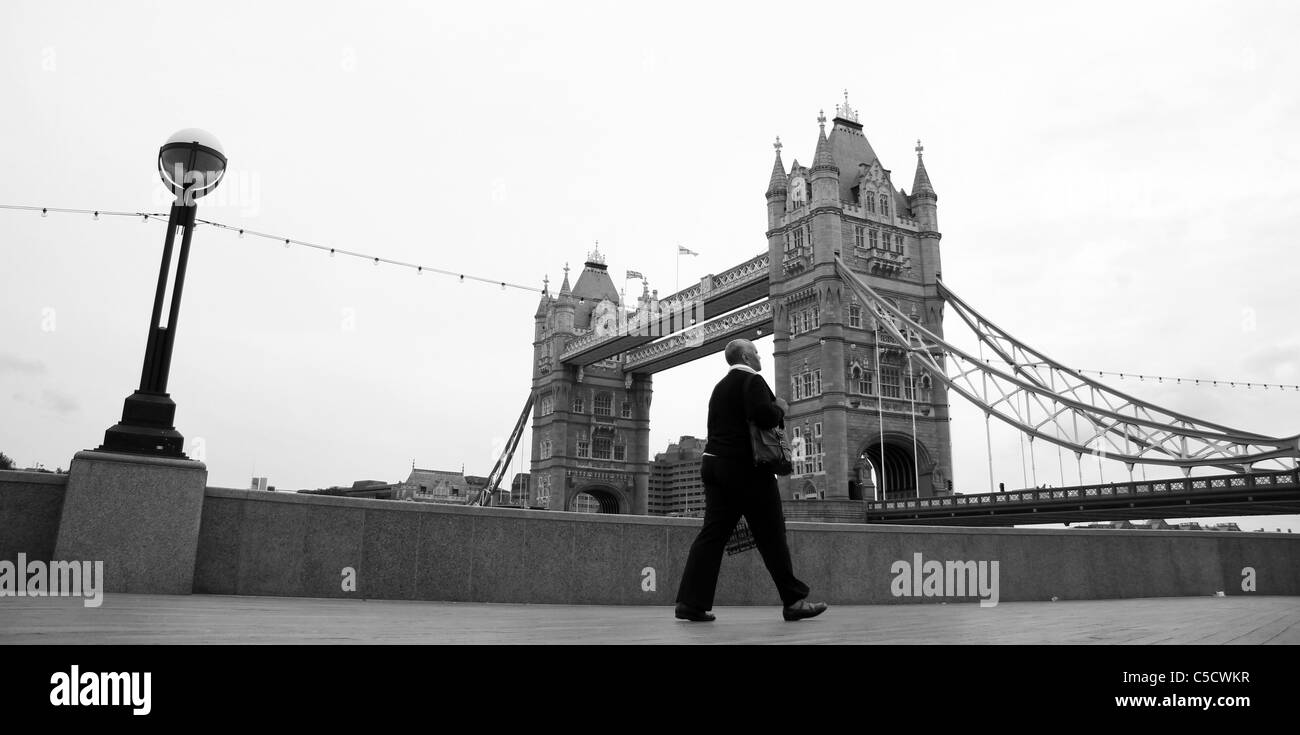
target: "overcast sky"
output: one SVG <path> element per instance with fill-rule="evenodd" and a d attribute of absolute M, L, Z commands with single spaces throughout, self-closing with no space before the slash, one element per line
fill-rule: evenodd
<path fill-rule="evenodd" d="M 678 242 L 701 254 L 681 261 L 683 283 L 764 251 L 765 199 L 774 136 L 781 135 L 786 160 L 812 161 L 818 109 L 832 111 L 846 87 L 872 145 L 896 180 L 910 186 L 918 137 L 938 196 L 946 282 L 984 314 L 1052 357 L 1080 368 L 1300 384 L 1296 288 L 1300 182 L 1298 7 L 1292 3 L 1044 3 L 646 4 L 220 3 L 8 2 L 0 6 L 0 204 L 165 211 L 166 201 L 154 167 L 157 148 L 176 129 L 201 126 L 219 136 L 231 161 L 228 178 L 199 216 L 313 242 L 535 286 L 580 264 L 597 239 L 619 284 L 626 269 L 640 270 L 663 295 L 673 290 Z M 210 485 L 244 487 L 255 473 L 283 490 L 403 478 L 415 464 L 487 474 L 528 393 L 535 294 L 426 275 L 200 228 L 194 241 L 171 374 L 177 428 L 208 464 Z M 0 212 L 0 448 L 22 465 L 66 466 L 76 450 L 97 446 L 138 381 L 164 227 L 135 220 Z M 1122 388 L 1184 413 L 1270 435 L 1300 433 L 1300 394 L 1125 383 Z M 705 386 L 722 370 L 720 356 L 655 376 L 652 448 L 705 429 Z M 989 486 L 982 416 L 972 407 L 953 406 L 956 489 L 979 493 Z M 1019 487 L 1023 466 L 1016 434 L 993 427 L 995 477 Z M 1055 468 L 1055 452 L 1041 447 L 1037 466 Z M 1292 517 L 1247 525 L 1300 526 Z M 1127 479 L 1120 467 L 1107 468 L 1105 480 Z"/>

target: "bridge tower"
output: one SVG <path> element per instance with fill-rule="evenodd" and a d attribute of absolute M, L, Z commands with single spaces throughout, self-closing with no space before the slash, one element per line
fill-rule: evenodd
<path fill-rule="evenodd" d="M 947 392 L 940 382 L 924 375 L 877 323 L 884 316 L 869 312 L 835 272 L 836 257 L 918 322 L 942 336 L 942 303 L 935 284 L 941 273 L 936 194 L 924 166 L 920 141 L 911 195 L 895 187 L 892 176 L 874 152 L 846 95 L 827 135 L 825 114 L 818 115 L 819 132 L 811 168 L 794 161 L 787 172 L 782 160 L 780 138 L 767 192 L 770 295 L 774 302 L 774 391 L 791 403 L 786 426 L 791 439 L 802 440 L 805 457 L 791 477 L 781 479 L 783 498 L 845 500 L 946 495 L 952 492 L 952 465 Z"/>
<path fill-rule="evenodd" d="M 587 365 L 565 365 L 559 355 L 574 336 L 592 330 L 613 332 L 626 317 L 619 293 L 608 274 L 605 259 L 597 249 L 591 251 L 574 285 L 570 287 L 568 265 L 558 295 L 545 289 L 536 310 L 532 388 L 534 395 L 531 447 L 530 504 L 556 510 L 576 510 L 584 494 L 599 504 L 601 512 L 645 514 L 647 510 L 649 467 L 649 417 L 652 383 L 650 374 L 624 374 L 619 355 Z M 638 299 L 638 311 L 648 310 L 654 301 L 648 292 Z"/>

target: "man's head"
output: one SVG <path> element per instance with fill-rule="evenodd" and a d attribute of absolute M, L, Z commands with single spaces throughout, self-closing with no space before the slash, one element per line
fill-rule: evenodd
<path fill-rule="evenodd" d="M 724 355 L 729 365 L 744 364 L 757 371 L 761 371 L 761 364 L 757 349 L 751 341 L 746 339 L 735 339 L 728 343 L 724 351 Z"/>

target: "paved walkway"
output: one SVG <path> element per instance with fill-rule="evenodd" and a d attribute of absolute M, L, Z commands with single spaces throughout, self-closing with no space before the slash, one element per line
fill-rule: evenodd
<path fill-rule="evenodd" d="M 100 608 L 85 608 L 79 598 L 0 598 L 0 644 L 263 644 L 267 643 L 492 644 L 718 644 L 1300 644 L 1300 597 L 1153 598 L 1096 601 L 1010 602 L 984 609 L 975 604 L 912 604 L 833 607 L 820 618 L 796 623 L 783 622 L 779 607 L 722 607 L 715 623 L 686 623 L 673 619 L 670 607 L 526 605 L 341 600 L 270 597 L 107 595 Z"/>

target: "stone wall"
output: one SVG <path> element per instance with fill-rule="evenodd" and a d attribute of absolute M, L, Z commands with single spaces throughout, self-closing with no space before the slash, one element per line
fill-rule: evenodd
<path fill-rule="evenodd" d="M 28 560 L 50 561 L 53 556 L 68 475 L 37 472 L 13 471 L 0 471 L 0 560 L 16 561 L 18 553 L 25 553 Z"/>
<path fill-rule="evenodd" d="M 459 506 L 208 488 L 204 497 L 193 592 L 219 594 L 528 603 L 670 605 L 700 519 L 602 515 Z M 981 596 L 974 589 L 961 596 L 926 571 L 930 562 L 940 564 L 946 578 L 949 562 L 998 562 L 998 601 L 1250 594 L 1300 595 L 1300 534 L 1088 529 L 968 528 L 791 522 L 787 525 L 796 573 L 813 588 L 813 597 L 837 604 L 972 602 Z M 58 533 L 66 476 L 21 472 L 0 472 L 0 559 L 50 560 Z M 716 605 L 779 604 L 756 550 L 724 558 Z M 355 591 L 343 589 L 346 578 L 355 579 Z M 926 595 L 927 578 L 938 584 Z"/>
<path fill-rule="evenodd" d="M 275 494 L 209 488 L 205 505 L 194 591 L 203 593 L 528 603 L 671 605 L 689 547 L 700 525 L 699 519 L 596 515 Z M 1107 598 L 1243 594 L 1243 568 L 1253 568 L 1254 594 L 1300 594 L 1300 535 L 1126 530 L 912 527 L 790 522 L 788 526 L 796 573 L 813 588 L 813 597 L 841 604 L 975 601 L 975 595 L 925 595 L 922 575 L 927 562 L 998 562 L 999 601 Z M 716 605 L 777 604 L 777 597 L 756 550 L 724 559 Z M 344 568 L 355 571 L 356 592 L 343 591 Z"/>

